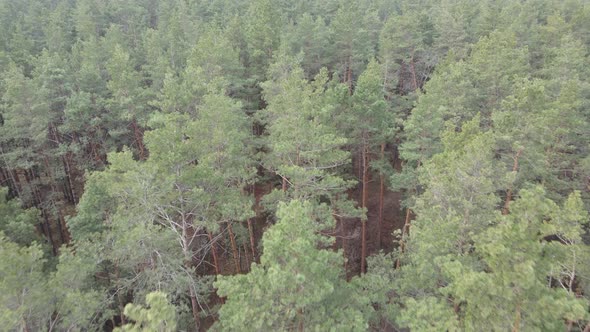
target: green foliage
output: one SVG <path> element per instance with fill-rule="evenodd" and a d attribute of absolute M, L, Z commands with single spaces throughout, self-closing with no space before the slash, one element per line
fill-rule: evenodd
<path fill-rule="evenodd" d="M 406 243 L 406 250 L 400 257 L 404 264 L 395 275 L 382 275 L 385 280 L 395 280 L 393 288 L 401 297 L 392 304 L 384 300 L 388 320 L 415 330 L 448 329 L 474 330 L 484 325 L 496 330 L 517 328 L 524 330 L 530 329 L 553 330 L 563 328 L 564 321 L 583 323 L 587 318 L 588 301 L 577 297 L 573 282 L 576 270 L 580 258 L 588 255 L 587 246 L 580 243 L 584 224 L 588 222 L 588 214 L 583 208 L 580 193 L 573 193 L 561 207 L 546 197 L 545 191 L 539 187 L 521 190 L 519 199 L 511 205 L 510 214 L 502 216 L 498 210 L 497 190 L 513 179 L 514 173 L 499 173 L 491 156 L 495 144 L 494 133 L 479 130 L 480 119 L 477 117 L 463 125 L 459 133 L 452 126 L 442 137 L 444 151 L 430 159 L 421 169 L 421 183 L 426 186 L 424 193 L 418 197 L 414 210 L 417 215 Z M 381 284 L 378 267 L 388 263 L 384 260 L 368 276 Z M 550 241 L 553 236 L 559 240 Z"/>
<path fill-rule="evenodd" d="M 151 292 L 146 297 L 146 304 L 150 307 L 146 308 L 141 306 L 130 304 L 126 305 L 125 310 L 125 314 L 136 323 L 129 323 L 119 328 L 115 328 L 115 331 L 131 331 L 129 332 L 138 331 L 169 332 L 176 331 L 176 315 L 174 306 L 170 304 L 166 298 L 166 294 L 161 292 Z"/>
<path fill-rule="evenodd" d="M 38 244 L 27 247 L 21 247 L 7 239 L 4 234 L 0 232 L 0 253 L 2 257 L 0 261 L 0 301 L 3 307 L 0 313 L 1 321 L 8 330 L 18 330 L 41 329 L 46 319 L 51 315 L 52 309 L 48 304 L 49 295 L 46 291 L 46 282 L 42 272 L 44 263 L 43 252 Z"/>
<path fill-rule="evenodd" d="M 330 29 L 334 39 L 333 43 L 335 51 L 335 58 L 333 61 L 336 65 L 336 72 L 350 85 L 352 84 L 351 80 L 353 75 L 358 75 L 363 71 L 366 64 L 370 58 L 374 55 L 376 47 L 368 36 L 367 28 L 369 27 L 366 21 L 370 16 L 365 15 L 365 14 L 357 2 L 349 3 L 343 2 L 340 6 L 330 24 Z M 363 23 L 359 25 L 354 24 L 360 20 Z"/>
<path fill-rule="evenodd" d="M 530 329 L 555 330 L 563 328 L 563 321 L 578 321 L 587 319 L 588 302 L 576 297 L 574 288 L 562 287 L 551 288 L 551 283 L 547 283 L 547 276 L 553 274 L 558 276 L 558 282 L 566 284 L 567 272 L 572 273 L 571 266 L 562 265 L 555 258 L 574 255 L 581 249 L 575 242 L 580 236 L 582 231 L 580 222 L 588 223 L 588 213 L 582 209 L 579 193 L 571 195 L 563 209 L 544 197 L 544 190 L 538 187 L 529 190 L 522 190 L 520 199 L 514 203 L 510 215 L 499 218 L 498 224 L 475 237 L 476 254 L 480 256 L 485 266 L 483 271 L 466 270 L 458 261 L 447 263 L 444 269 L 452 281 L 442 292 L 453 297 L 457 303 L 461 303 L 465 329 L 473 329 L 482 324 L 498 329 L 507 329 L 514 328 L 526 330 Z M 547 237 L 556 234 L 564 242 L 548 242 Z M 557 269 L 565 274 L 553 272 Z M 512 317 L 509 321 L 501 318 Z M 567 258 L 564 262 L 572 263 Z"/>
<path fill-rule="evenodd" d="M 23 210 L 17 200 L 8 200 L 7 195 L 8 191 L 7 188 L 0 188 L 0 229 L 9 240 L 23 246 L 30 245 L 33 241 L 37 241 L 41 239 L 37 233 L 35 227 L 39 221 L 39 212 L 34 208 Z"/>
<path fill-rule="evenodd" d="M 322 215 L 316 215 L 318 208 L 313 207 L 312 203 L 294 200 L 287 204 L 281 203 L 277 212 L 279 221 L 266 232 L 263 237 L 264 253 L 259 264 L 253 264 L 250 272 L 245 275 L 219 277 L 214 286 L 218 288 L 218 294 L 228 298 L 220 310 L 220 320 L 215 327 L 219 330 L 235 330 L 256 331 L 269 329 L 279 331 L 285 331 L 301 329 L 318 330 L 335 330 L 356 331 L 365 330 L 368 326 L 363 309 L 368 311 L 362 298 L 355 297 L 355 290 L 342 279 L 342 258 L 339 253 L 323 249 L 330 241 L 318 232 L 330 226 L 329 209 Z"/>
<path fill-rule="evenodd" d="M 590 275 L 587 215 L 590 204 L 590 85 L 589 81 L 590 7 L 585 0 L 552 1 L 548 0 L 364 0 L 355 2 L 336 0 L 169 0 L 96 1 L 92 0 L 0 0 L 0 183 L 0 250 L 0 319 L 8 330 L 101 330 L 128 319 L 135 322 L 122 330 L 182 330 L 196 328 L 201 317 L 217 314 L 211 300 L 212 247 L 217 249 L 217 271 L 230 261 L 221 236 L 233 222 L 239 258 L 255 263 L 249 274 L 218 278 L 219 292 L 229 297 L 214 328 L 225 330 L 375 330 L 391 328 L 417 330 L 589 330 Z M 350 198 L 387 176 L 392 188 L 400 193 L 386 193 L 385 209 L 396 207 L 399 194 L 410 219 L 386 252 L 368 259 L 368 273 L 359 277 L 341 269 L 340 244 L 347 258 L 357 259 L 358 232 L 347 218 L 367 216 L 362 241 L 369 254 L 375 250 L 373 219 L 384 214 L 374 209 L 373 191 L 360 195 L 364 210 Z M 249 252 L 264 237 L 264 255 Z M 54 257 L 36 243 L 51 243 Z M 353 189 L 358 174 L 363 174 L 363 187 Z M 390 213 L 397 227 L 401 210 Z M 325 234 L 338 234 L 336 244 Z M 343 217 L 335 226 L 332 214 Z"/>
<path fill-rule="evenodd" d="M 322 197 L 336 200 L 336 196 L 351 186 L 351 182 L 341 178 L 337 172 L 350 162 L 350 156 L 343 148 L 347 140 L 331 121 L 336 117 L 336 105 L 332 104 L 331 96 L 333 88 L 329 86 L 327 71 L 323 68 L 311 83 L 306 81 L 302 68 L 287 58 L 281 58 L 272 66 L 269 75 L 273 80 L 263 83 L 263 95 L 269 106 L 260 113 L 266 123 L 268 136 L 264 138 L 270 152 L 263 157 L 263 163 L 271 171 L 282 177 L 289 188 L 287 195 L 292 198 L 318 200 Z"/>

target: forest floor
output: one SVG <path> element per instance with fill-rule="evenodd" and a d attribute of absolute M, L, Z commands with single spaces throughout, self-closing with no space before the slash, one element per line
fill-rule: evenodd
<path fill-rule="evenodd" d="M 379 174 L 375 172 L 371 172 L 368 185 L 367 210 L 367 233 L 366 237 L 367 245 L 367 256 L 375 254 L 381 250 L 386 253 L 391 252 L 395 247 L 393 232 L 403 227 L 405 220 L 405 211 L 401 207 L 402 192 L 394 192 L 387 189 L 389 180 L 385 178 L 385 186 L 383 198 L 383 219 L 381 225 L 379 225 L 380 180 Z M 348 260 L 347 267 L 347 272 L 349 276 L 360 274 L 361 256 L 361 229 L 362 225 L 360 219 L 352 219 L 350 218 L 344 221 L 344 231 L 345 253 Z M 389 159 L 391 163 L 397 171 L 401 170 L 401 162 L 396 156 L 394 148 L 387 148 L 385 157 Z M 362 186 L 360 185 L 350 192 L 350 198 L 358 202 L 361 194 Z M 354 173 L 358 173 L 358 163 L 354 162 Z M 342 248 L 342 239 L 338 243 L 338 247 Z"/>

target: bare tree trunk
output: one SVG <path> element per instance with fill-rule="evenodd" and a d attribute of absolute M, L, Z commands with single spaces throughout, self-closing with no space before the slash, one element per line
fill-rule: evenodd
<path fill-rule="evenodd" d="M 404 225 L 402 229 L 402 237 L 400 241 L 400 252 L 403 253 L 405 249 L 405 243 L 404 238 L 409 232 L 409 231 L 411 224 L 410 225 L 411 210 L 410 208 L 406 208 L 406 215 Z M 396 268 L 400 268 L 400 259 L 398 258 L 396 262 Z"/>
<path fill-rule="evenodd" d="M 357 173 L 358 185 L 359 196 L 358 200 L 361 201 L 362 199 L 362 188 L 363 184 L 362 179 L 363 173 L 363 163 L 362 165 L 363 159 L 363 154 L 362 147 L 359 151 L 358 156 L 357 169 L 358 169 Z"/>
<path fill-rule="evenodd" d="M 256 257 L 255 242 L 253 228 L 252 222 L 252 218 L 248 218 L 247 222 L 248 226 L 250 242 L 251 251 L 252 257 L 252 261 L 256 261 Z"/>
<path fill-rule="evenodd" d="M 361 204 L 361 208 L 367 208 L 368 184 L 368 143 L 364 141 L 363 151 L 362 149 L 363 154 L 362 158 L 363 168 L 363 178 L 362 182 L 363 184 Z M 361 266 L 361 273 L 364 273 L 366 269 L 366 257 L 367 253 L 366 232 L 366 228 L 367 218 L 366 216 L 361 219 Z"/>
<path fill-rule="evenodd" d="M 302 310 L 301 308 L 297 310 L 297 315 L 299 319 L 298 324 L 298 332 L 303 332 L 304 330 L 304 325 L 303 308 Z"/>
<path fill-rule="evenodd" d="M 68 183 L 70 193 L 71 201 L 74 205 L 78 203 L 78 199 L 74 189 L 74 185 L 72 180 L 70 163 L 69 162 L 67 157 L 62 157 L 62 159 L 66 173 L 66 175 Z"/>
<path fill-rule="evenodd" d="M 44 220 L 45 227 L 45 231 L 48 239 L 51 245 L 53 254 L 57 255 L 56 245 L 53 238 L 51 227 L 51 223 L 48 216 L 46 207 L 41 206 L 41 197 L 39 192 L 33 184 L 31 179 L 26 169 L 24 172 L 25 180 L 30 188 L 31 188 L 31 192 L 33 197 L 33 205 L 38 208 L 41 212 L 42 216 Z"/>
<path fill-rule="evenodd" d="M 187 221 L 184 215 L 182 217 L 182 223 L 181 232 L 182 230 L 181 244 L 184 257 L 184 265 L 190 277 L 189 296 L 191 301 L 191 305 L 192 313 L 196 328 L 198 332 L 200 324 L 199 311 L 199 307 L 196 294 L 193 287 L 192 283 L 193 263 L 193 252 L 191 248 L 191 243 L 196 233 L 194 229 L 191 229 L 191 223 Z"/>
<path fill-rule="evenodd" d="M 41 209 L 41 213 L 44 220 L 45 229 L 47 237 L 52 248 L 53 255 L 57 255 L 57 249 L 56 251 L 55 245 L 52 234 L 50 222 L 47 216 L 45 209 Z"/>
<path fill-rule="evenodd" d="M 9 169 L 7 169 L 7 171 L 12 181 L 13 185 L 13 187 L 18 197 L 21 198 L 22 196 L 21 188 L 20 187 L 20 183 L 18 178 L 18 174 L 13 170 Z"/>
<path fill-rule="evenodd" d="M 78 200 L 74 190 L 74 187 L 71 174 L 71 168 L 70 163 L 67 156 L 62 155 L 61 158 L 63 164 L 66 177 L 67 181 L 66 187 L 68 192 L 66 196 L 70 196 L 70 202 L 73 204 L 77 204 Z M 49 130 L 53 135 L 54 140 L 58 146 L 61 144 L 61 137 L 55 124 L 50 122 L 49 126 Z M 69 151 L 68 154 L 69 156 Z"/>
<path fill-rule="evenodd" d="M 60 234 L 60 238 L 62 242 L 62 244 L 65 244 L 69 242 L 69 233 L 67 229 L 67 224 L 63 215 L 59 208 L 59 207 L 56 206 L 56 208 L 58 216 L 58 226 Z"/>
<path fill-rule="evenodd" d="M 68 236 L 64 230 L 67 227 L 64 219 L 59 207 L 53 203 L 53 206 L 57 215 L 56 226 L 57 224 L 59 234 L 60 236 L 61 244 L 64 244 L 68 242 Z M 53 192 L 57 192 L 57 190 L 51 170 L 46 156 L 45 157 L 45 162 L 47 169 L 47 173 L 50 178 L 51 187 Z M 40 178 L 34 171 L 32 168 L 30 171 L 32 179 Z"/>
<path fill-rule="evenodd" d="M 243 244 L 244 254 L 244 255 L 246 262 L 246 270 L 249 271 L 250 267 L 250 260 L 248 256 L 248 247 L 245 241 Z"/>
<path fill-rule="evenodd" d="M 352 61 L 351 57 L 348 58 L 347 71 L 347 75 L 346 73 L 347 79 L 347 83 L 349 91 L 350 96 L 351 95 L 353 94 L 352 85 Z"/>
<path fill-rule="evenodd" d="M 193 318 L 195 323 L 196 331 L 199 331 L 200 325 L 199 311 L 198 307 L 199 308 L 196 295 L 192 286 L 192 284 L 189 288 L 190 298 L 191 302 L 191 306 Z"/>
<path fill-rule="evenodd" d="M 509 207 L 512 197 L 513 192 L 512 191 L 512 187 L 510 187 L 507 191 L 506 198 L 503 209 L 502 214 L 505 215 L 509 213 Z M 518 160 L 523 150 L 521 148 L 515 155 L 513 158 L 514 160 L 512 171 L 517 173 L 519 164 L 518 165 Z"/>
<path fill-rule="evenodd" d="M 412 77 L 414 91 L 418 89 L 415 66 L 414 59 L 414 50 L 412 50 L 412 53 L 410 62 L 410 66 Z"/>
<path fill-rule="evenodd" d="M 8 182 L 8 179 L 3 168 L 0 167 L 0 185 L 4 186 L 5 182 Z"/>
<path fill-rule="evenodd" d="M 207 232 L 211 247 L 211 250 L 214 262 L 214 266 L 216 275 L 219 275 L 220 273 L 218 258 L 214 240 L 213 239 L 211 232 Z"/>
<path fill-rule="evenodd" d="M 344 263 L 344 271 L 347 282 L 348 280 L 348 267 L 347 246 L 345 225 L 344 220 L 341 220 L 341 224 L 342 228 L 341 230 L 342 248 Z"/>
<path fill-rule="evenodd" d="M 377 247 L 379 251 L 381 248 L 381 234 L 383 223 L 384 198 L 384 176 L 383 172 L 380 172 L 380 182 L 379 205 L 378 225 L 377 238 Z M 384 157 L 385 143 L 381 143 L 381 159 L 384 160 Z"/>
<path fill-rule="evenodd" d="M 134 133 L 134 138 L 138 148 L 140 161 L 141 160 L 145 160 L 146 157 L 145 148 L 143 141 L 143 133 L 141 129 L 139 127 L 135 118 L 132 121 L 132 126 Z"/>
<path fill-rule="evenodd" d="M 37 207 L 37 208 L 41 208 L 40 203 L 41 205 L 41 200 L 35 187 L 32 182 L 32 180 L 27 170 L 25 169 L 24 171 L 25 181 L 30 189 L 33 199 L 33 205 Z"/>
<path fill-rule="evenodd" d="M 2 145 L 0 145 L 0 155 L 2 155 L 2 159 L 4 159 L 4 165 L 6 165 L 6 172 L 12 183 L 12 187 L 16 193 L 17 197 L 21 197 L 21 193 L 16 180 L 12 171 L 8 165 L 6 161 L 6 157 L 4 155 L 4 149 L 2 149 Z"/>
<path fill-rule="evenodd" d="M 521 312 L 520 302 L 517 306 L 515 316 L 514 326 L 513 324 L 512 332 L 519 332 L 520 328 Z"/>
<path fill-rule="evenodd" d="M 235 238 L 232 227 L 230 222 L 228 222 L 228 230 L 231 244 L 232 248 L 234 262 L 236 270 L 237 273 L 241 273 L 239 262 L 238 252 L 236 243 Z"/>
<path fill-rule="evenodd" d="M 117 290 L 117 303 L 120 313 L 121 325 L 125 325 L 126 323 L 126 318 L 124 314 L 124 305 L 122 297 L 120 291 L 122 290 L 118 289 Z M 118 287 L 120 276 L 119 270 L 118 263 L 115 263 L 114 270 L 115 268 L 115 279 L 116 277 L 115 285 Z"/>

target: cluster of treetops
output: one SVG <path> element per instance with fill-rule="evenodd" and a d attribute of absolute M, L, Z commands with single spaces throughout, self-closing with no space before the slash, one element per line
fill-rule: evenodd
<path fill-rule="evenodd" d="M 590 205 L 590 3 L 585 0 L 358 0 L 133 0 L 0 0 L 0 261 L 0 329 L 10 331 L 194 331 L 207 329 L 229 331 L 355 331 L 408 329 L 412 331 L 590 331 L 590 250 L 587 224 Z M 405 225 L 395 233 L 394 249 L 367 255 L 367 199 L 369 181 L 402 195 L 401 219 Z M 359 259 L 342 252 L 346 241 Z M 392 167 L 392 149 L 402 167 Z M 344 224 L 359 231 L 343 234 Z"/>

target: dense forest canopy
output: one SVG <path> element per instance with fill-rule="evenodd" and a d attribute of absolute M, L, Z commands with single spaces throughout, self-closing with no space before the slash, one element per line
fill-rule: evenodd
<path fill-rule="evenodd" d="M 481 331 L 590 331 L 590 48 L 590 2 L 583 0 L 293 0 L 0 0 L 0 313 L 1 331 Z"/>

